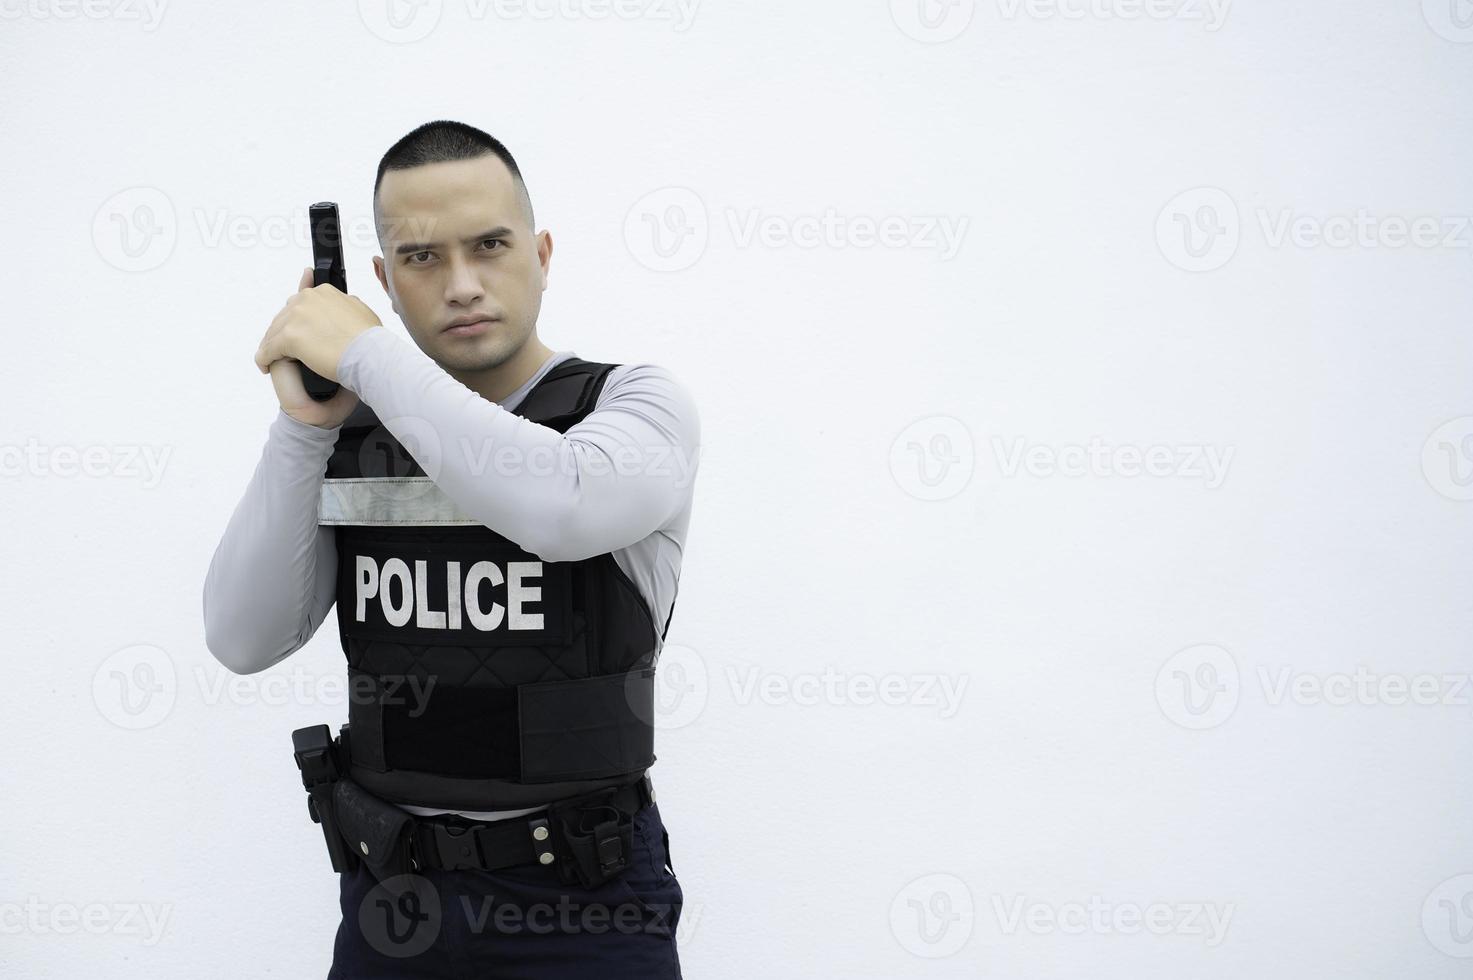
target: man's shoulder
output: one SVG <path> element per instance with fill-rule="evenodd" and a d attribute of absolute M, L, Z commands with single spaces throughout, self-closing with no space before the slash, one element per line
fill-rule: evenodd
<path fill-rule="evenodd" d="M 605 395 L 618 394 L 641 394 L 659 396 L 663 395 L 690 401 L 690 390 L 680 377 L 668 367 L 650 362 L 615 363 L 608 373 L 603 390 Z"/>
<path fill-rule="evenodd" d="M 607 384 L 619 383 L 625 385 L 636 383 L 682 389 L 685 387 L 680 378 L 670 369 L 662 365 L 649 362 L 623 362 L 606 361 L 598 363 L 613 364 L 608 376 Z"/>
<path fill-rule="evenodd" d="M 594 409 L 616 406 L 650 415 L 658 414 L 667 422 L 677 421 L 693 431 L 698 429 L 699 419 L 695 401 L 691 389 L 673 370 L 663 365 L 641 361 L 616 364 L 608 373 Z"/>

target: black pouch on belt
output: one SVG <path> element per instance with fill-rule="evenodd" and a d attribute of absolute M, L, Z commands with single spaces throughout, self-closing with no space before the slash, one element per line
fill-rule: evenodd
<path fill-rule="evenodd" d="M 616 787 L 583 797 L 550 805 L 548 809 L 549 818 L 557 828 L 564 847 L 559 857 L 558 868 L 561 881 L 571 884 L 575 882 L 585 887 L 594 887 L 620 874 L 628 867 L 632 852 L 633 815 L 611 804 Z"/>
<path fill-rule="evenodd" d="M 334 785 L 333 800 L 339 831 L 348 844 L 379 881 L 411 872 L 409 828 L 414 820 L 411 814 L 369 793 L 351 779 L 344 777 Z"/>

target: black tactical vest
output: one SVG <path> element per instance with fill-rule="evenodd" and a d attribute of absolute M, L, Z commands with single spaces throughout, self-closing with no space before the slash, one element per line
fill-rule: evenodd
<path fill-rule="evenodd" d="M 335 527 L 338 561 L 337 616 L 349 674 L 348 748 L 351 777 L 371 792 L 391 801 L 451 809 L 491 809 L 535 806 L 634 779 L 653 763 L 653 686 L 655 661 L 670 619 L 658 629 L 649 606 L 609 552 L 579 561 L 545 562 L 490 528 L 463 516 L 365 403 L 361 404 L 343 425 L 326 469 L 318 523 Z M 549 371 L 527 394 L 514 413 L 563 433 L 591 411 L 613 365 L 570 358 Z"/>

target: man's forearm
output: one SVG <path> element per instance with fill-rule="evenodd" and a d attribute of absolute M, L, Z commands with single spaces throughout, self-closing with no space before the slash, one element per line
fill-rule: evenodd
<path fill-rule="evenodd" d="M 325 467 L 339 430 L 313 427 L 278 411 L 258 465 L 218 544 L 206 575 L 202 597 L 207 646 L 216 659 L 236 673 L 251 673 L 270 666 L 302 646 L 321 623 L 333 601 L 336 551 L 332 528 L 317 526 L 320 493 Z"/>
<path fill-rule="evenodd" d="M 339 365 L 340 379 L 367 403 L 390 432 L 413 453 L 430 478 L 467 515 L 548 561 L 576 560 L 626 547 L 664 526 L 688 499 L 699 441 L 699 425 L 693 401 L 669 373 L 653 365 L 635 365 L 610 378 L 595 410 L 566 434 L 519 417 L 461 384 L 413 347 L 380 325 L 359 335 L 347 348 Z"/>

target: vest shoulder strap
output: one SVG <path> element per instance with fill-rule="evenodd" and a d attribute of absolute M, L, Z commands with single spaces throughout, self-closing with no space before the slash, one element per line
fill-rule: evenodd
<path fill-rule="evenodd" d="M 513 413 L 561 432 L 565 432 L 592 411 L 610 372 L 617 364 L 590 361 L 576 357 L 570 357 L 549 371 L 524 398 Z"/>

